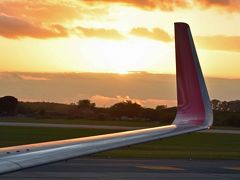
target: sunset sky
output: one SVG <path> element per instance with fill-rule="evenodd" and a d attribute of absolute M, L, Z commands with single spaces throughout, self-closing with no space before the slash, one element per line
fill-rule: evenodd
<path fill-rule="evenodd" d="M 240 2 L 237 0 L 166 0 L 0 0 L 0 71 L 5 72 L 95 72 L 126 73 L 129 71 L 146 71 L 152 73 L 156 73 L 175 74 L 174 29 L 173 23 L 180 21 L 187 22 L 191 27 L 201 64 L 205 75 L 211 77 L 240 78 Z"/>
<path fill-rule="evenodd" d="M 119 101 L 128 99 L 149 107 L 154 107 L 158 104 L 176 105 L 174 29 L 174 22 L 185 22 L 190 25 L 197 49 L 200 61 L 209 91 L 211 99 L 230 100 L 239 99 L 240 83 L 240 1 L 235 0 L 109 0 L 0 0 L 0 7 L 0 96 L 12 95 L 24 101 L 44 101 L 70 103 L 87 98 L 95 102 L 100 106 L 109 106 Z"/>

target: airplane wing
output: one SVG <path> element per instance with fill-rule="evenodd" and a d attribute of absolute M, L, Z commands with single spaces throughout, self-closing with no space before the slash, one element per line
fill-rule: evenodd
<path fill-rule="evenodd" d="M 131 145 L 155 140 L 201 130 L 207 129 L 212 125 L 213 119 L 211 105 L 207 90 L 201 70 L 196 51 L 189 26 L 184 23 L 175 23 L 175 38 L 176 60 L 177 95 L 178 103 L 176 118 L 171 125 L 137 130 L 102 135 L 64 140 L 17 146 L 12 147 L 0 148 L 0 174 L 19 170 L 40 165 L 56 162 L 99 152 Z"/>

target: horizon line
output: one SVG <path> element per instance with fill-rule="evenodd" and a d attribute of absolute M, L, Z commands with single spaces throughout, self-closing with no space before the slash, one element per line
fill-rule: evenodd
<path fill-rule="evenodd" d="M 93 72 L 89 71 L 0 71 L 0 75 L 2 73 L 20 73 L 37 74 L 100 74 L 117 75 L 121 76 L 136 75 L 161 75 L 176 76 L 176 74 L 174 73 L 161 73 L 145 71 L 129 71 L 126 73 L 111 72 L 107 72 L 97 71 Z M 207 74 L 206 78 L 215 79 L 219 79 L 236 80 L 240 80 L 240 77 L 233 77 L 215 76 L 208 76 Z"/>

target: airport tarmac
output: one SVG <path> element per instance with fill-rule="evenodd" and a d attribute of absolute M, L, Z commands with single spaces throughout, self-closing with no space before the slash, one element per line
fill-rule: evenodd
<path fill-rule="evenodd" d="M 166 179 L 171 180 L 182 179 L 187 180 L 191 179 L 198 180 L 213 180 L 217 179 L 221 180 L 236 179 L 240 179 L 240 160 L 173 160 L 159 159 L 155 160 L 143 159 L 102 159 L 90 157 L 83 158 L 79 158 L 67 161 L 33 168 L 0 176 L 1 180 L 26 180 L 38 179 L 51 180 L 68 179 L 75 180 L 79 179 L 116 180 L 149 180 Z"/>

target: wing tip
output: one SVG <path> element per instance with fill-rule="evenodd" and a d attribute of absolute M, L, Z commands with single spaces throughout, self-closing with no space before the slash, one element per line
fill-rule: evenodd
<path fill-rule="evenodd" d="M 190 28 L 188 24 L 183 22 L 174 22 L 175 30 L 175 46 L 176 50 L 177 84 L 177 90 L 178 110 L 177 115 L 173 123 L 173 124 L 182 125 L 207 126 L 211 126 L 213 121 L 212 115 L 212 111 L 209 98 L 207 89 L 204 80 L 194 44 L 192 37 Z"/>
<path fill-rule="evenodd" d="M 188 24 L 184 22 L 175 22 L 174 24 L 175 28 L 176 26 L 180 26 L 190 28 L 189 24 Z"/>

